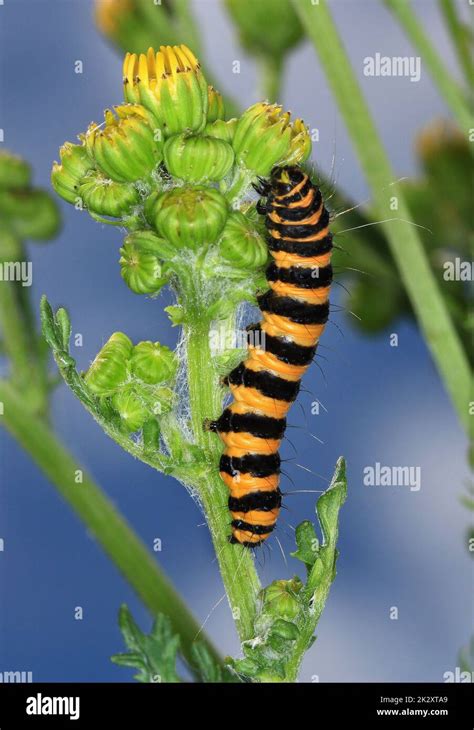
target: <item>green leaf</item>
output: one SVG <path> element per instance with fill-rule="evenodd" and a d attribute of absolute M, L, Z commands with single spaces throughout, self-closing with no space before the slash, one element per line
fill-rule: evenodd
<path fill-rule="evenodd" d="M 177 326 L 183 324 L 185 320 L 184 309 L 179 305 L 171 305 L 164 308 L 164 311 L 166 311 L 171 322 L 173 326 Z"/>
<path fill-rule="evenodd" d="M 119 612 L 119 625 L 126 645 L 131 651 L 126 654 L 113 655 L 110 660 L 119 665 L 137 668 L 139 672 L 134 678 L 138 681 L 146 683 L 162 682 L 169 683 L 181 682 L 176 672 L 176 660 L 180 642 L 179 637 L 173 633 L 170 619 L 161 613 L 155 619 L 151 633 L 147 635 L 143 633 L 134 620 L 127 606 L 123 604 Z"/>
<path fill-rule="evenodd" d="M 192 654 L 195 664 L 200 676 L 201 681 L 205 683 L 219 683 L 228 682 L 230 683 L 238 681 L 237 677 L 233 674 L 225 667 L 219 666 L 212 657 L 207 648 L 202 642 L 197 642 L 192 647 Z"/>
<path fill-rule="evenodd" d="M 318 555 L 319 545 L 319 541 L 316 535 L 314 525 L 309 521 L 304 521 L 296 527 L 295 535 L 297 546 L 297 550 L 290 555 L 303 562 L 309 570 L 313 565 Z"/>
<path fill-rule="evenodd" d="M 40 315 L 43 335 L 50 347 L 54 350 L 58 350 L 62 349 L 61 333 L 56 323 L 53 311 L 46 296 L 42 296 L 40 306 Z"/>
<path fill-rule="evenodd" d="M 67 352 L 69 351 L 69 343 L 72 331 L 71 321 L 68 313 L 65 308 L 59 308 L 56 313 L 56 317 L 55 318 L 59 332 L 61 336 L 62 345 L 63 349 Z"/>
<path fill-rule="evenodd" d="M 337 542 L 338 530 L 338 521 L 339 511 L 347 496 L 347 486 L 345 460 L 339 457 L 336 467 L 330 486 L 319 498 L 317 502 L 317 514 L 321 527 L 323 539 L 323 544 L 334 548 Z"/>

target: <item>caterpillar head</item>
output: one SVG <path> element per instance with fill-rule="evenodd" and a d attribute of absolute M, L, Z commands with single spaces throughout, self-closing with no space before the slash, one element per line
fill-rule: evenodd
<path fill-rule="evenodd" d="M 306 175 L 302 169 L 296 166 L 277 166 L 279 167 L 274 167 L 271 173 L 271 185 L 278 195 L 284 195 L 291 192 L 294 187 L 305 179 Z"/>

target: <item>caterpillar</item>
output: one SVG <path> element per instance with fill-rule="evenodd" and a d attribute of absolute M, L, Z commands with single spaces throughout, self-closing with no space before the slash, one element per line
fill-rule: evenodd
<path fill-rule="evenodd" d="M 233 401 L 216 421 L 210 423 L 209 428 L 218 433 L 225 446 L 219 465 L 220 475 L 230 491 L 228 506 L 232 516 L 230 542 L 253 548 L 263 543 L 275 528 L 281 506 L 279 447 L 286 428 L 286 415 L 298 393 L 302 376 L 312 362 L 329 314 L 329 293 L 332 280 L 331 254 L 333 237 L 329 231 L 329 214 L 324 205 L 321 192 L 301 168 L 294 166 L 273 168 L 269 180 L 261 179 L 255 189 L 262 196 L 257 205 L 258 212 L 265 216 L 268 246 L 272 259 L 265 273 L 270 288 L 257 298 L 262 317 L 261 322 L 249 326 L 248 356 L 224 380 L 231 390 Z"/>

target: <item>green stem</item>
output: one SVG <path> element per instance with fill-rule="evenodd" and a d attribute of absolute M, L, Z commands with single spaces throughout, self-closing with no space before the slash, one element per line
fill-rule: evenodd
<path fill-rule="evenodd" d="M 57 488 L 59 492 L 86 525 L 153 615 L 160 612 L 169 616 L 175 631 L 180 635 L 183 654 L 192 666 L 193 662 L 191 647 L 198 633 L 217 662 L 221 662 L 217 652 L 200 630 L 199 625 L 168 579 L 162 572 L 149 552 L 111 502 L 68 452 L 43 420 L 31 414 L 18 393 L 9 383 L 0 380 L 0 400 L 3 404 L 3 414 L 1 420 L 10 433 L 18 441 Z M 75 479 L 78 472 L 82 472 L 82 483 L 76 483 Z"/>
<path fill-rule="evenodd" d="M 44 367 L 35 346 L 36 342 L 35 336 L 29 332 L 28 312 L 24 310 L 23 303 L 27 304 L 28 300 L 22 296 L 20 281 L 0 281 L 0 328 L 2 332 L 5 352 L 10 362 L 12 380 L 23 393 L 24 401 L 32 412 L 45 414 L 47 409 L 47 385 Z M 17 241 L 17 251 L 8 260 L 21 262 L 24 260 L 23 248 L 20 241 Z"/>
<path fill-rule="evenodd" d="M 198 285 L 195 289 L 193 303 L 188 305 L 189 324 L 185 328 L 184 337 L 187 344 L 187 368 L 192 427 L 196 442 L 203 450 L 209 462 L 209 468 L 206 476 L 198 486 L 200 496 L 212 538 L 227 596 L 241 641 L 253 638 L 257 601 L 260 585 L 251 551 L 229 543 L 228 490 L 218 473 L 218 462 L 223 447 L 217 435 L 203 429 L 204 420 L 218 418 L 222 410 L 222 388 L 214 368 L 210 347 L 210 328 L 212 323 L 206 318 L 206 307 L 198 290 Z"/>
<path fill-rule="evenodd" d="M 469 41 L 469 35 L 470 31 L 459 19 L 455 5 L 453 0 L 439 0 L 439 4 L 445 20 L 448 29 L 449 29 L 454 46 L 457 53 L 459 63 L 464 73 L 468 85 L 471 90 L 474 83 L 474 66 Z"/>
<path fill-rule="evenodd" d="M 468 428 L 469 418 L 468 407 L 471 377 L 468 361 L 446 307 L 404 197 L 403 193 L 390 164 L 349 59 L 342 44 L 326 3 L 322 0 L 317 6 L 293 0 L 296 9 L 318 53 L 346 124 L 372 192 L 374 202 L 373 211 L 380 219 L 392 253 L 422 331 L 437 367 L 463 424 Z M 385 220 L 394 217 L 391 205 L 395 199 L 398 205 L 396 225 Z"/>
<path fill-rule="evenodd" d="M 384 0 L 384 1 L 403 28 L 414 46 L 421 54 L 434 82 L 463 130 L 467 137 L 473 124 L 472 112 L 469 107 L 459 86 L 446 69 L 445 65 L 420 24 L 408 0 Z M 307 15 L 306 10 L 301 13 Z"/>
<path fill-rule="evenodd" d="M 326 604 L 334 578 L 334 574 L 326 570 L 321 579 L 317 589 L 313 595 L 313 599 L 311 620 L 306 622 L 303 626 L 292 650 L 291 656 L 285 668 L 285 682 L 296 682 L 298 678 L 300 667 L 316 629 Z"/>
<path fill-rule="evenodd" d="M 277 102 L 280 98 L 283 70 L 283 58 L 280 56 L 274 56 L 266 55 L 262 57 L 260 65 L 261 69 L 261 82 L 263 98 L 272 103 Z"/>

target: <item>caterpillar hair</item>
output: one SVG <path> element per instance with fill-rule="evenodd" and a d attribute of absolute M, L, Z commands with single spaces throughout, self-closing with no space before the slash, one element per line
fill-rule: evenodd
<path fill-rule="evenodd" d="M 230 493 L 228 506 L 232 516 L 230 542 L 253 548 L 262 544 L 274 530 L 281 507 L 279 447 L 286 428 L 286 415 L 298 393 L 302 376 L 312 362 L 329 314 L 329 293 L 333 274 L 331 264 L 332 236 L 329 230 L 329 214 L 324 205 L 320 190 L 300 167 L 286 166 L 273 169 L 269 180 L 260 180 L 256 189 L 262 196 L 257 205 L 258 212 L 265 216 L 268 245 L 272 260 L 266 271 L 269 290 L 257 298 L 263 319 L 249 328 L 248 356 L 225 378 L 234 399 L 217 421 L 210 422 L 209 428 L 218 433 L 225 446 L 220 462 L 220 474 Z"/>

